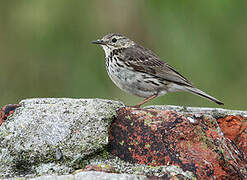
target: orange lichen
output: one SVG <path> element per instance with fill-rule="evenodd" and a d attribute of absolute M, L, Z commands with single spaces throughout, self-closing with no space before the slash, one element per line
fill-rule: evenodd
<path fill-rule="evenodd" d="M 202 118 L 195 118 L 197 123 L 191 123 L 183 114 L 167 110 L 166 111 L 151 109 L 141 109 L 123 108 L 119 110 L 117 118 L 114 121 L 111 126 L 110 137 L 110 152 L 115 155 L 126 161 L 153 166 L 168 165 L 172 165 L 177 166 L 183 170 L 192 172 L 198 179 L 209 179 L 216 178 L 220 179 L 230 176 L 236 179 L 240 177 L 245 177 L 236 169 L 240 168 L 242 172 L 247 173 L 243 170 L 246 163 L 243 157 L 239 158 L 237 154 L 233 153 L 236 149 L 229 140 L 225 142 L 224 137 L 217 127 L 216 119 L 212 117 Z M 238 131 L 232 130 L 236 135 L 232 136 L 228 135 L 234 139 L 246 137 L 245 125 L 238 122 L 242 117 L 232 116 L 217 120 L 222 126 L 224 130 L 228 128 L 237 127 Z M 241 143 L 242 147 L 246 147 L 247 145 L 246 141 Z M 118 143 L 123 141 L 126 142 L 121 145 Z M 225 121 L 229 123 L 224 124 L 220 123 Z M 239 159 L 236 163 L 235 159 Z M 231 149 L 233 152 L 229 152 Z"/>
<path fill-rule="evenodd" d="M 246 157 L 247 155 L 247 118 L 245 118 L 241 116 L 226 116 L 226 117 L 218 119 L 217 122 L 218 120 L 219 125 L 221 128 L 226 137 L 233 141 L 245 154 Z"/>
<path fill-rule="evenodd" d="M 15 109 L 21 106 L 20 104 L 10 104 L 3 106 L 0 110 L 0 127 L 2 124 L 8 117 L 9 116 L 14 113 Z"/>
<path fill-rule="evenodd" d="M 234 116 L 230 115 L 223 118 L 221 118 L 217 120 L 222 130 L 226 137 L 232 140 L 233 140 L 247 128 L 247 123 L 242 116 Z"/>

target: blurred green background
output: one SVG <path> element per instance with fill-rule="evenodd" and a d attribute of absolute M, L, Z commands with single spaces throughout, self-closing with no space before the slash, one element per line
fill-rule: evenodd
<path fill-rule="evenodd" d="M 0 105 L 11 103 L 16 103 L 25 98 L 40 97 L 102 98 L 120 100 L 129 105 L 134 105 L 143 99 L 123 92 L 112 83 L 106 73 L 103 49 L 90 43 L 92 41 L 112 32 L 122 33 L 142 45 L 152 50 L 194 83 L 199 88 L 223 101 L 226 105 L 221 107 L 226 108 L 246 110 L 247 88 L 246 76 L 247 72 L 247 0 L 234 1 L 230 0 L 207 0 L 187 1 L 175 0 L 171 1 L 157 0 L 153 1 L 147 0 L 85 0 L 81 1 L 75 0 L 32 0 L 0 1 Z M 187 93 L 170 93 L 154 100 L 147 104 L 167 104 L 191 106 L 200 106 L 219 107 L 219 106 L 200 97 Z"/>

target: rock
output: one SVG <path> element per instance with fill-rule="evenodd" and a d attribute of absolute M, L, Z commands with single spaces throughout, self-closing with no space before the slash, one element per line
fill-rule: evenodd
<path fill-rule="evenodd" d="M 21 107 L 16 108 L 20 105 L 9 105 L 0 110 L 0 123 L 4 123 L 0 127 L 0 179 L 10 177 L 44 179 L 162 179 L 246 179 L 247 164 L 246 159 L 247 136 L 246 123 L 247 112 L 208 108 L 197 108 L 173 106 L 154 106 L 141 109 L 127 107 L 123 108 L 123 104 L 115 101 L 95 99 L 53 99 L 32 99 L 21 101 Z M 110 133 L 110 142 L 108 145 L 108 133 Z"/>
<path fill-rule="evenodd" d="M 246 158 L 247 156 L 247 118 L 246 118 L 242 116 L 237 116 L 229 115 L 222 118 L 220 118 L 217 120 L 221 129 L 226 137 L 234 142 L 240 149 L 245 155 Z"/>
<path fill-rule="evenodd" d="M 30 179 L 32 180 L 54 180 L 52 179 L 67 180 L 69 179 L 74 180 L 148 180 L 148 178 L 144 176 L 139 175 L 121 174 L 107 173 L 101 172 L 90 171 L 86 172 L 81 172 L 77 173 L 74 175 L 67 175 L 57 176 L 51 175 L 47 176 L 43 176 L 35 178 Z"/>
<path fill-rule="evenodd" d="M 187 171 L 187 172 L 183 171 L 180 167 L 172 165 L 164 166 L 156 166 L 156 167 L 143 164 L 140 164 L 130 163 L 127 161 L 122 160 L 116 156 L 113 155 L 109 153 L 107 153 L 107 155 L 103 154 L 95 156 L 88 160 L 87 164 L 89 164 L 82 170 L 85 171 L 92 170 L 96 171 L 100 171 L 112 173 L 123 173 L 139 175 L 144 175 L 150 179 L 195 179 L 195 177 L 192 172 Z"/>
<path fill-rule="evenodd" d="M 155 105 L 153 106 L 148 106 L 144 108 L 147 109 L 151 109 L 168 110 L 172 110 L 178 112 L 187 114 L 190 113 L 197 115 L 204 114 L 211 115 L 215 117 L 223 117 L 227 115 L 238 115 L 243 117 L 247 117 L 247 111 L 230 110 L 226 109 L 218 108 L 198 107 L 189 107 L 183 106 L 165 105 Z"/>
<path fill-rule="evenodd" d="M 110 152 L 123 160 L 133 163 L 144 164 L 155 167 L 164 166 L 174 166 L 182 170 L 182 174 L 189 176 L 189 174 L 199 179 L 222 179 L 231 177 L 233 179 L 247 179 L 247 163 L 246 156 L 243 151 L 236 146 L 231 139 L 226 138 L 218 125 L 218 120 L 220 123 L 220 118 L 226 118 L 230 115 L 239 116 L 246 121 L 247 112 L 231 111 L 221 109 L 199 108 L 187 108 L 171 106 L 160 107 L 155 109 L 121 108 L 118 113 L 117 117 L 111 125 L 110 142 Z M 240 131 L 245 132 L 247 127 L 241 126 Z M 245 140 L 243 144 L 247 145 Z"/>
<path fill-rule="evenodd" d="M 247 111 L 230 110 L 219 108 L 208 108 L 202 107 L 204 108 L 192 107 L 187 107 L 175 106 L 168 105 L 164 106 L 150 106 L 146 108 L 148 108 L 164 110 L 174 110 L 183 114 L 192 114 L 201 116 L 202 115 L 210 115 L 214 116 L 217 120 L 218 124 L 225 136 L 227 138 L 234 142 L 237 146 L 245 155 L 246 158 L 247 156 Z"/>
<path fill-rule="evenodd" d="M 22 105 L 18 104 L 10 104 L 6 105 L 0 109 L 0 127 L 4 121 L 11 115 L 12 115 L 16 108 L 20 107 Z"/>
<path fill-rule="evenodd" d="M 116 110 L 123 106 L 120 102 L 107 100 L 95 99 L 69 99 L 63 98 L 59 99 L 51 98 L 46 98 L 42 99 L 28 99 L 20 102 L 21 106 L 0 126 L 0 177 L 9 177 L 29 175 L 34 176 L 53 173 L 60 174 L 65 174 L 73 171 L 81 166 L 80 161 L 87 156 L 100 151 L 108 144 L 108 129 L 111 122 L 116 114 Z"/>

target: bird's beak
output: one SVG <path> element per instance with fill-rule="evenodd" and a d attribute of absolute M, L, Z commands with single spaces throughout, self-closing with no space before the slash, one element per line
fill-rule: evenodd
<path fill-rule="evenodd" d="M 94 44 L 104 45 L 106 43 L 101 39 L 97 40 L 92 41 L 93 45 Z"/>

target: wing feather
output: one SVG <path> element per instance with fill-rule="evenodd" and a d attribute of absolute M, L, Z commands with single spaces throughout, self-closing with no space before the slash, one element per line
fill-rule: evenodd
<path fill-rule="evenodd" d="M 120 57 L 136 70 L 141 72 L 145 72 L 149 74 L 163 79 L 167 81 L 173 82 L 184 85 L 188 86 L 193 87 L 192 83 L 186 78 L 165 62 L 161 60 L 158 56 L 151 51 L 141 46 L 137 45 L 135 45 L 135 46 L 123 49 L 121 55 L 122 53 L 122 57 Z"/>

